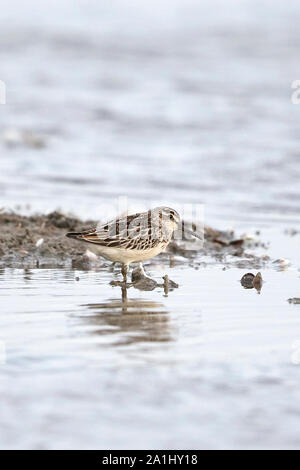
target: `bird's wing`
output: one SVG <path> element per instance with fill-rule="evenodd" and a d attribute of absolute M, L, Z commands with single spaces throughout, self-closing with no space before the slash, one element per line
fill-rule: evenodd
<path fill-rule="evenodd" d="M 148 218 L 148 213 L 138 213 L 133 215 L 117 218 L 103 225 L 99 226 L 95 229 L 82 232 L 76 234 L 76 238 L 87 242 L 102 246 L 111 247 L 130 249 L 149 249 L 158 245 L 162 241 L 155 234 L 153 222 L 151 226 L 151 213 Z"/>

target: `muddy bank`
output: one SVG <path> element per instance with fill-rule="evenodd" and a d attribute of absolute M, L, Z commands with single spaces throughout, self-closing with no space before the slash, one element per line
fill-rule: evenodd
<path fill-rule="evenodd" d="M 98 262 L 105 263 L 103 259 L 98 261 L 87 253 L 88 244 L 80 243 L 66 237 L 66 232 L 83 230 L 95 227 L 97 222 L 92 220 L 82 221 L 77 218 L 65 215 L 56 211 L 46 215 L 32 216 L 28 217 L 13 213 L 0 213 L 0 265 L 11 267 L 33 266 L 40 267 L 44 265 L 59 266 L 69 265 L 81 269 L 88 269 L 90 265 Z M 174 240 L 170 244 L 167 252 L 162 254 L 152 262 L 163 261 L 170 264 L 175 263 L 188 263 L 196 266 L 203 263 L 203 257 L 209 256 L 213 260 L 226 264 L 235 264 L 242 263 L 254 266 L 260 267 L 269 260 L 267 256 L 259 257 L 247 252 L 250 242 L 252 250 L 256 245 L 262 246 L 260 242 L 251 240 L 246 237 L 238 237 L 231 231 L 226 232 L 217 230 L 210 227 L 205 227 L 204 240 L 203 246 L 196 241 L 192 242 Z"/>

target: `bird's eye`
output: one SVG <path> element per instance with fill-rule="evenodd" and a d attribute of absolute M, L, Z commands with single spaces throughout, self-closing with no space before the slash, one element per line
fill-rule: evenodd
<path fill-rule="evenodd" d="M 170 219 L 173 220 L 174 220 L 174 213 L 170 212 Z"/>

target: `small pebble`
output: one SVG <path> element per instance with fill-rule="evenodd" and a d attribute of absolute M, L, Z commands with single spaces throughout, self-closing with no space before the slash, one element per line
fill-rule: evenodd
<path fill-rule="evenodd" d="M 291 298 L 287 300 L 289 301 L 288 302 L 291 304 L 300 304 L 300 298 Z"/>
<path fill-rule="evenodd" d="M 253 288 L 253 282 L 255 277 L 254 274 L 250 273 L 246 273 L 243 277 L 242 276 L 241 283 L 244 287 L 249 288 Z"/>
<path fill-rule="evenodd" d="M 259 272 L 255 275 L 252 273 L 246 273 L 242 278 L 240 282 L 244 288 L 249 289 L 255 288 L 256 290 L 260 292 L 263 282 L 262 276 L 260 272 Z"/>
<path fill-rule="evenodd" d="M 44 242 L 44 240 L 45 239 L 41 238 L 36 242 L 36 247 L 40 247 Z"/>
<path fill-rule="evenodd" d="M 253 281 L 253 285 L 257 290 L 261 290 L 262 285 L 263 281 L 262 276 L 260 272 L 258 272 L 254 278 Z"/>
<path fill-rule="evenodd" d="M 91 251 L 87 249 L 85 253 L 85 256 L 89 259 L 94 261 L 98 260 L 98 256 L 94 253 Z"/>
<path fill-rule="evenodd" d="M 287 266 L 291 264 L 290 260 L 282 258 L 280 259 L 278 259 L 273 262 L 273 264 L 278 264 L 282 266 Z"/>

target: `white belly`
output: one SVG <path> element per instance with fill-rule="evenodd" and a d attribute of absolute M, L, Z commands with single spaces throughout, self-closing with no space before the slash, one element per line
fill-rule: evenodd
<path fill-rule="evenodd" d="M 116 262 L 128 264 L 138 262 L 142 262 L 152 258 L 153 257 L 164 251 L 167 245 L 166 244 L 145 250 L 127 250 L 123 248 L 105 247 L 91 244 L 90 242 L 89 247 L 90 251 L 111 261 Z"/>

